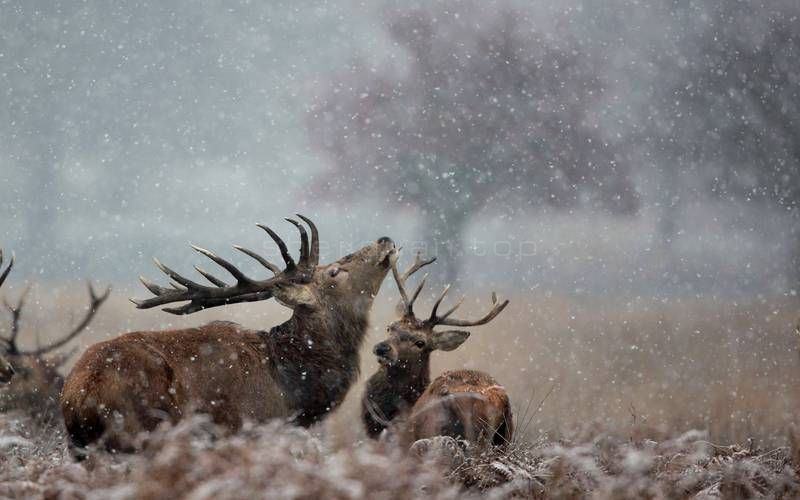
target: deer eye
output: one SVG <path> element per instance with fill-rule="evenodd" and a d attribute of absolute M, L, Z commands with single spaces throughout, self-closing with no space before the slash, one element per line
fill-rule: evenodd
<path fill-rule="evenodd" d="M 328 272 L 328 275 L 331 277 L 335 277 L 339 274 L 340 270 L 338 267 L 333 267 L 335 268 L 331 268 Z"/>
<path fill-rule="evenodd" d="M 420 340 L 419 340 L 415 342 L 415 346 L 421 349 L 425 347 L 425 342 Z"/>

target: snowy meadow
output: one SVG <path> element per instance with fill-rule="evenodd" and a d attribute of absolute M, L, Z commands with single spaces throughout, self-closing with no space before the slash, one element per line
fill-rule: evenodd
<path fill-rule="evenodd" d="M 1 416 L 0 494 L 14 498 L 170 498 L 178 491 L 186 498 L 308 498 L 320 495 L 335 498 L 450 498 L 469 496 L 556 498 L 739 498 L 747 495 L 790 498 L 798 494 L 797 457 L 800 450 L 793 424 L 798 395 L 793 382 L 800 371 L 800 339 L 795 331 L 796 300 L 715 301 L 666 304 L 641 302 L 614 303 L 540 297 L 512 298 L 512 308 L 493 325 L 477 329 L 459 351 L 435 354 L 433 371 L 465 367 L 489 371 L 510 391 L 518 433 L 509 450 L 478 451 L 452 443 L 436 443 L 429 449 L 410 452 L 365 438 L 357 407 L 365 377 L 377 368 L 371 345 L 384 337 L 383 326 L 394 318 L 392 296 L 377 303 L 372 328 L 362 355 L 362 374 L 344 402 L 325 423 L 306 430 L 274 424 L 251 426 L 233 437 L 200 417 L 148 437 L 146 451 L 135 457 L 98 452 L 83 464 L 75 464 L 67 453 L 64 432 L 58 421 L 37 423 L 22 408 Z M 163 315 L 144 311 L 132 322 L 122 293 L 114 296 L 77 344 L 85 345 L 127 329 L 181 326 L 185 319 L 164 323 Z M 245 305 L 232 308 L 229 314 L 204 311 L 202 320 L 222 317 L 250 324 L 282 313 L 275 305 Z M 58 310 L 69 310 L 81 303 L 82 295 L 64 289 L 45 297 Z M 46 332 L 64 322 L 61 314 L 30 318 L 37 332 Z"/>
<path fill-rule="evenodd" d="M 594 498 L 603 499 L 800 498 L 800 64 L 800 4 L 797 0 L 745 1 L 604 0 L 382 0 L 378 2 L 310 0 L 118 0 L 1 0 L 0 10 L 0 285 L 0 498 L 84 499 L 269 498 Z M 395 438 L 369 439 L 362 421 L 370 375 L 394 373 L 393 386 L 378 395 L 402 424 L 430 388 L 435 402 L 449 401 L 456 384 L 437 386 L 435 376 L 454 369 L 487 372 L 465 393 L 483 430 L 492 416 L 514 414 L 513 441 L 488 448 L 467 441 L 463 412 L 437 413 L 443 431 L 402 447 Z M 438 259 L 417 302 L 415 319 L 393 258 L 408 266 L 416 252 Z M 110 437 L 137 454 L 110 453 L 91 444 Z M 413 381 L 397 344 L 421 360 Z M 395 328 L 397 302 L 403 297 L 407 313 Z M 493 439 L 510 431 L 505 421 L 489 431 Z M 397 342 L 376 354 L 372 347 L 389 337 Z M 448 322 L 447 311 L 464 295 L 465 301 Z M 440 311 L 436 296 L 453 285 Z"/>

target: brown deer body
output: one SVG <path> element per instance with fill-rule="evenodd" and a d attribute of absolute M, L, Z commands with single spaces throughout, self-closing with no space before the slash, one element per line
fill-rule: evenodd
<path fill-rule="evenodd" d="M 57 350 L 74 339 L 88 327 L 100 307 L 110 294 L 110 288 L 99 296 L 89 283 L 90 304 L 85 316 L 69 333 L 45 346 L 27 350 L 19 347 L 17 341 L 21 330 L 20 321 L 28 289 L 20 297 L 16 305 L 3 301 L 11 316 L 11 328 L 9 336 L 0 338 L 0 383 L 4 380 L 3 373 L 13 373 L 13 381 L 0 391 L 0 411 L 23 410 L 43 422 L 52 422 L 57 413 L 59 398 L 64 379 L 57 369 L 69 358 L 69 352 L 58 353 Z M 13 265 L 13 260 L 2 276 L 4 280 Z M 0 264 L 3 256 L 0 252 Z"/>
<path fill-rule="evenodd" d="M 278 235 L 264 227 L 279 246 L 287 268 L 283 271 L 251 251 L 236 247 L 275 273 L 275 277 L 260 281 L 248 278 L 228 262 L 203 249 L 196 249 L 226 269 L 238 282 L 231 286 L 201 269 L 197 270 L 215 286 L 200 285 L 157 263 L 176 285 L 169 289 L 142 280 L 155 297 L 135 303 L 140 309 L 173 302 L 190 302 L 182 307 L 164 310 L 181 314 L 230 303 L 274 298 L 294 311 L 289 320 L 268 330 L 252 330 L 226 321 L 183 330 L 135 332 L 92 346 L 85 352 L 67 379 L 62 396 L 62 409 L 74 452 L 103 436 L 108 449 L 131 450 L 131 435 L 153 429 L 160 421 L 176 421 L 189 412 L 208 413 L 214 421 L 236 431 L 244 419 L 259 421 L 278 417 L 306 426 L 315 423 L 337 407 L 358 375 L 359 349 L 367 331 L 369 310 L 394 257 L 394 242 L 385 237 L 329 265 L 318 265 L 319 243 L 316 227 L 306 218 L 312 233 L 310 246 L 305 228 L 291 220 L 301 233 L 301 259 L 295 264 Z"/>
<path fill-rule="evenodd" d="M 389 338 L 375 346 L 374 351 L 380 363 L 379 369 L 367 382 L 362 402 L 362 416 L 368 436 L 375 438 L 390 426 L 399 431 L 401 444 L 408 445 L 415 441 L 436 436 L 446 436 L 465 439 L 476 444 L 503 445 L 511 441 L 513 434 L 513 419 L 507 392 L 492 377 L 484 373 L 471 370 L 459 370 L 446 372 L 430 382 L 430 354 L 436 350 L 450 351 L 461 345 L 469 336 L 469 332 L 460 330 L 435 331 L 434 327 L 441 325 L 468 327 L 486 324 L 499 314 L 509 302 L 498 303 L 493 293 L 493 309 L 478 321 L 467 321 L 450 318 L 461 302 L 442 315 L 437 315 L 438 308 L 447 292 L 447 287 L 434 305 L 431 316 L 424 320 L 417 319 L 413 311 L 413 304 L 424 285 L 424 278 L 410 299 L 405 290 L 405 283 L 409 276 L 434 260 L 424 261 L 418 257 L 413 266 L 401 276 L 393 264 L 393 273 L 403 301 L 404 310 L 402 318 L 388 326 Z"/>
<path fill-rule="evenodd" d="M 425 391 L 412 408 L 410 422 L 415 440 L 439 436 L 460 437 L 473 443 L 503 446 L 511 442 L 513 438 L 513 418 L 507 392 L 494 378 L 483 372 L 472 370 L 454 370 L 445 372 L 431 382 Z"/>

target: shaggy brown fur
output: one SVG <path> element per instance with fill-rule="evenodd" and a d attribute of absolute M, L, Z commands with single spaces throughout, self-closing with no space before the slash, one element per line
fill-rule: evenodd
<path fill-rule="evenodd" d="M 128 451 L 133 449 L 132 436 L 141 431 L 151 431 L 162 421 L 175 421 L 192 411 L 210 414 L 215 422 L 235 431 L 245 419 L 260 421 L 272 418 L 284 418 L 306 427 L 319 420 L 340 404 L 358 374 L 359 350 L 368 326 L 368 316 L 373 300 L 388 270 L 394 245 L 389 238 L 383 238 L 332 264 L 315 267 L 311 281 L 300 290 L 281 290 L 274 295 L 281 303 L 293 307 L 295 313 L 288 321 L 267 331 L 250 330 L 233 323 L 216 322 L 196 328 L 170 331 L 134 332 L 90 347 L 82 356 L 66 380 L 61 401 L 65 423 L 75 452 L 103 436 L 107 448 Z"/>
<path fill-rule="evenodd" d="M 444 373 L 431 382 L 412 408 L 409 422 L 415 440 L 442 435 L 465 439 L 473 443 L 503 446 L 511 442 L 513 435 L 513 420 L 507 391 L 488 374 L 472 370 L 455 370 Z"/>

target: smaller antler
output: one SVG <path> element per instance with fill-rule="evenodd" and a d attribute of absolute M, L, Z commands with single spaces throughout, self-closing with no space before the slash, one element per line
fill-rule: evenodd
<path fill-rule="evenodd" d="M 0 287 L 7 277 L 13 267 L 14 263 L 14 255 L 13 252 L 8 266 L 5 270 L 0 273 Z M 0 248 L 0 269 L 2 269 L 3 259 L 3 252 Z"/>
<path fill-rule="evenodd" d="M 406 280 L 412 275 L 420 269 L 434 262 L 436 257 L 426 260 L 421 257 L 421 252 L 417 252 L 414 263 L 401 275 L 398 270 L 396 260 L 392 262 L 392 272 L 398 288 L 405 309 L 404 314 L 413 317 L 413 305 L 420 293 L 426 281 L 427 275 L 423 278 L 410 299 L 405 288 Z"/>
<path fill-rule="evenodd" d="M 492 292 L 492 301 L 493 307 L 485 316 L 477 320 L 471 321 L 467 320 L 451 319 L 448 317 L 463 304 L 464 298 L 460 299 L 456 304 L 441 316 L 437 316 L 438 308 L 449 290 L 450 286 L 449 284 L 443 291 L 435 303 L 430 316 L 425 322 L 432 326 L 449 326 L 466 327 L 483 325 L 488 323 L 501 313 L 508 304 L 509 300 L 498 303 L 496 292 Z"/>
<path fill-rule="evenodd" d="M 10 260 L 9 264 L 5 270 L 0 273 L 0 287 L 8 276 L 14 264 L 14 256 L 12 252 L 12 256 Z M 7 338 L 0 337 L 0 342 L 5 344 L 4 348 L 7 353 L 13 348 L 13 344 Z M 2 270 L 3 258 L 3 251 L 4 250 L 0 249 L 0 270 Z M 12 329 L 12 339 L 15 335 L 15 329 Z"/>
<path fill-rule="evenodd" d="M 66 344 L 80 334 L 92 321 L 97 311 L 110 295 L 111 287 L 107 287 L 103 293 L 98 295 L 89 281 L 88 288 L 90 296 L 90 306 L 84 318 L 72 331 L 62 338 L 46 346 L 37 348 L 29 351 L 17 350 L 14 340 L 16 336 L 14 331 L 12 331 L 11 345 L 18 354 L 39 356 L 57 349 Z M 22 297 L 17 307 L 16 316 L 18 322 L 19 311 L 23 303 Z"/>
<path fill-rule="evenodd" d="M 12 317 L 11 326 L 11 333 L 8 339 L 3 339 L 7 344 L 6 352 L 9 354 L 18 354 L 18 349 L 16 344 L 16 340 L 20 330 L 20 322 L 21 312 L 24 306 L 24 304 L 31 287 L 28 285 L 20 296 L 16 305 L 11 305 L 4 297 L 3 303 L 10 313 Z"/>

